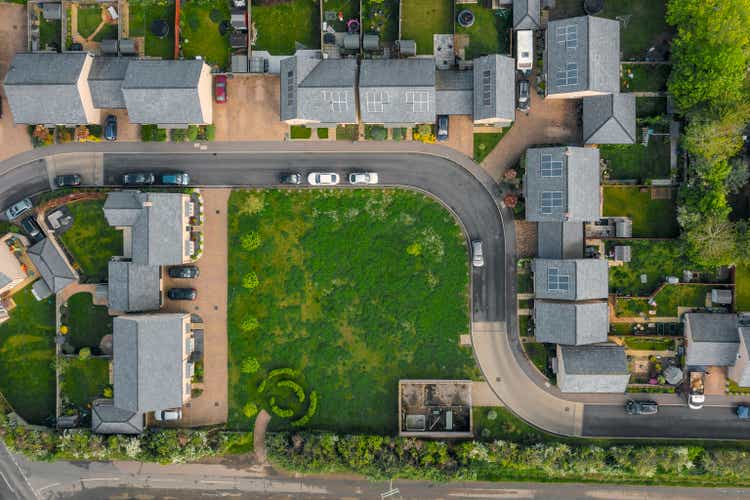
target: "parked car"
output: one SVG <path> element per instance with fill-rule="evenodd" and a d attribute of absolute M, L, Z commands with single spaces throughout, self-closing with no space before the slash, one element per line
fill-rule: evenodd
<path fill-rule="evenodd" d="M 378 174 L 374 172 L 362 172 L 358 173 L 349 173 L 349 180 L 350 184 L 377 184 L 379 180 Z"/>
<path fill-rule="evenodd" d="M 285 173 L 280 176 L 280 183 L 290 185 L 298 185 L 302 183 L 303 177 L 301 173 Z"/>
<path fill-rule="evenodd" d="M 164 185 L 173 186 L 188 186 L 190 183 L 190 177 L 188 173 L 182 172 L 172 172 L 170 173 L 165 173 L 160 175 L 160 184 Z"/>
<path fill-rule="evenodd" d="M 313 172 L 308 175 L 308 180 L 309 184 L 314 185 L 337 185 L 340 180 L 339 175 L 336 173 Z"/>
<path fill-rule="evenodd" d="M 80 43 L 72 43 L 70 46 L 70 51 L 83 51 L 83 45 Z"/>
<path fill-rule="evenodd" d="M 188 265 L 184 266 L 173 266 L 168 269 L 168 274 L 171 278 L 182 279 L 193 279 L 199 277 L 199 268 L 193 265 Z"/>
<path fill-rule="evenodd" d="M 246 5 L 246 0 L 232 0 L 232 3 L 234 7 L 245 7 Z"/>
<path fill-rule="evenodd" d="M 155 176 L 153 173 L 145 172 L 135 172 L 133 173 L 127 173 L 123 175 L 122 183 L 125 185 L 150 185 L 154 184 L 155 180 Z"/>
<path fill-rule="evenodd" d="M 750 406 L 746 405 L 739 405 L 736 409 L 736 413 L 738 418 L 744 420 L 750 420 Z"/>
<path fill-rule="evenodd" d="M 181 409 L 177 408 L 179 409 L 175 409 L 163 410 L 154 412 L 154 416 L 155 420 L 160 421 L 176 421 L 181 419 L 182 417 Z"/>
<path fill-rule="evenodd" d="M 54 181 L 55 185 L 59 188 L 68 187 L 75 187 L 81 185 L 81 179 L 80 175 L 76 174 L 68 174 L 64 175 L 59 175 L 55 177 Z"/>
<path fill-rule="evenodd" d="M 472 265 L 475 267 L 484 267 L 484 261 L 482 243 L 480 240 L 473 240 L 472 243 L 472 251 L 473 255 L 472 260 Z"/>
<path fill-rule="evenodd" d="M 226 75 L 217 75 L 214 79 L 214 95 L 216 103 L 222 104 L 227 102 L 228 98 L 227 93 L 227 79 Z"/>
<path fill-rule="evenodd" d="M 528 80 L 522 79 L 524 80 L 519 80 L 518 87 L 518 109 L 525 112 L 529 111 L 530 105 L 530 85 Z"/>
<path fill-rule="evenodd" d="M 437 115 L 437 128 L 436 139 L 439 141 L 444 141 L 448 139 L 449 133 L 449 119 L 448 115 Z"/>
<path fill-rule="evenodd" d="M 38 242 L 45 238 L 45 236 L 40 227 L 36 221 L 33 216 L 28 216 L 22 220 L 20 224 L 23 229 L 29 236 L 33 242 Z"/>
<path fill-rule="evenodd" d="M 167 295 L 170 300 L 175 300 L 192 301 L 196 300 L 197 296 L 197 291 L 193 288 L 172 288 L 168 290 Z"/>
<path fill-rule="evenodd" d="M 625 407 L 626 413 L 630 415 L 652 415 L 658 413 L 658 404 L 653 401 L 643 401 L 627 400 Z"/>
<path fill-rule="evenodd" d="M 114 141 L 117 137 L 117 121 L 115 115 L 109 115 L 106 119 L 104 129 L 104 138 L 109 141 Z"/>
<path fill-rule="evenodd" d="M 17 218 L 23 214 L 31 210 L 33 206 L 31 201 L 28 197 L 15 203 L 9 207 L 5 210 L 5 214 L 8 220 L 13 220 Z"/>

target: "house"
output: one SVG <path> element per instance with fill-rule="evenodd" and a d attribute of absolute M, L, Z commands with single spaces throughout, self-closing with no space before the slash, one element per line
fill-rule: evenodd
<path fill-rule="evenodd" d="M 140 434 L 144 429 L 144 413 L 117 408 L 114 404 L 113 399 L 97 399 L 92 402 L 91 415 L 91 425 L 92 432 L 99 434 Z"/>
<path fill-rule="evenodd" d="M 111 260 L 108 265 L 108 304 L 110 311 L 117 313 L 155 311 L 161 307 L 162 299 L 162 279 L 160 265 L 145 265 L 123 260 Z"/>
<path fill-rule="evenodd" d="M 474 104 L 474 75 L 472 71 L 462 70 L 435 70 L 435 77 L 436 113 L 450 115 L 472 115 Z"/>
<path fill-rule="evenodd" d="M 738 319 L 736 314 L 702 313 L 686 313 L 683 319 L 685 327 L 686 351 L 686 366 L 691 367 L 722 366 L 731 366 L 735 364 L 740 347 L 740 337 L 738 329 Z"/>
<path fill-rule="evenodd" d="M 27 273 L 23 268 L 21 262 L 14 252 L 11 247 L 19 236 L 9 233 L 0 238 L 0 296 L 8 294 L 28 277 Z"/>
<path fill-rule="evenodd" d="M 124 57 L 105 57 L 95 57 L 91 70 L 88 77 L 88 83 L 94 106 L 98 109 L 125 109 L 126 105 L 122 90 L 122 84 L 129 65 L 133 59 Z"/>
<path fill-rule="evenodd" d="M 729 368 L 728 373 L 728 377 L 732 380 L 736 382 L 739 387 L 750 387 L 750 328 L 746 326 L 741 326 L 738 328 L 739 344 L 738 351 L 734 365 Z"/>
<path fill-rule="evenodd" d="M 189 312 L 169 314 L 129 315 L 119 316 L 113 319 L 113 366 L 114 394 L 113 403 L 116 408 L 137 414 L 182 407 L 191 400 L 191 380 L 194 368 L 190 358 L 194 348 L 194 340 L 192 332 Z"/>
<path fill-rule="evenodd" d="M 26 252 L 41 278 L 32 285 L 32 292 L 37 300 L 41 300 L 59 292 L 69 285 L 77 282 L 79 276 L 57 243 L 48 237 L 31 246 Z"/>
<path fill-rule="evenodd" d="M 533 261 L 532 268 L 534 276 L 534 290 L 535 298 L 540 299 L 575 301 L 598 299 L 606 299 L 608 295 L 608 265 L 605 259 L 575 259 L 567 260 L 541 259 L 537 258 Z"/>
<path fill-rule="evenodd" d="M 583 126 L 583 138 L 585 144 L 636 144 L 636 97 L 631 94 L 614 93 L 612 94 L 584 97 L 582 118 Z"/>
<path fill-rule="evenodd" d="M 620 21 L 588 16 L 549 21 L 545 34 L 544 68 L 546 84 L 545 90 L 547 98 L 579 98 L 593 95 L 618 93 L 620 89 Z"/>
<path fill-rule="evenodd" d="M 513 0 L 513 30 L 540 30 L 541 0 Z"/>
<path fill-rule="evenodd" d="M 534 303 L 534 336 L 538 342 L 568 345 L 582 345 L 606 342 L 609 328 L 608 310 L 607 301 L 575 302 L 561 302 L 541 300 L 536 299 Z"/>
<path fill-rule="evenodd" d="M 538 236 L 537 240 L 538 246 L 537 254 L 539 258 L 548 259 L 579 259 L 583 257 L 584 249 L 584 227 L 582 223 L 570 222 L 538 222 Z"/>
<path fill-rule="evenodd" d="M 361 62 L 359 78 L 359 104 L 361 121 L 368 124 L 381 124 L 391 126 L 409 126 L 425 123 L 434 123 L 436 119 L 436 75 L 435 62 L 433 58 L 410 58 L 406 59 L 366 59 Z"/>
<path fill-rule="evenodd" d="M 515 120 L 515 60 L 511 57 L 495 54 L 477 58 L 473 60 L 474 88 L 473 96 L 474 106 L 473 115 L 474 123 L 480 125 L 490 125 L 498 127 L 504 127 L 510 125 Z"/>
<path fill-rule="evenodd" d="M 526 219 L 530 221 L 543 222 L 582 222 L 599 220 L 600 214 L 600 183 L 599 150 L 594 148 L 566 147 L 548 147 L 527 149 L 525 160 L 524 189 Z"/>
<path fill-rule="evenodd" d="M 302 125 L 313 124 L 320 125 L 351 124 L 357 122 L 355 92 L 357 69 L 357 61 L 353 59 L 321 59 L 308 54 L 298 54 L 280 61 L 280 80 L 281 84 L 280 103 L 280 119 L 291 125 Z"/>
<path fill-rule="evenodd" d="M 578 346 L 565 346 L 557 345 L 557 383 L 561 392 L 590 393 L 625 393 L 630 376 L 624 347 L 612 345 Z"/>

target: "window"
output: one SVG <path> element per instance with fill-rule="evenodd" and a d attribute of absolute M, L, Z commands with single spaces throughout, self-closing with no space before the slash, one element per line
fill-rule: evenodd
<path fill-rule="evenodd" d="M 552 267 L 548 269 L 547 278 L 548 276 L 548 291 L 557 291 L 564 292 L 569 290 L 569 276 L 565 275 L 561 275 L 559 272 L 559 268 Z"/>
<path fill-rule="evenodd" d="M 541 160 L 541 176 L 550 178 L 555 177 L 562 177 L 562 159 L 557 159 L 553 160 L 552 155 L 543 154 Z"/>
<path fill-rule="evenodd" d="M 483 72 L 482 83 L 482 89 L 483 105 L 487 106 L 491 105 L 492 101 L 491 78 L 491 71 L 486 70 Z"/>
<path fill-rule="evenodd" d="M 331 107 L 331 112 L 341 112 L 348 111 L 349 107 L 348 96 L 346 92 L 340 91 L 322 91 L 321 93 L 323 101 L 329 103 Z"/>
<path fill-rule="evenodd" d="M 578 70 L 576 62 L 567 62 L 564 67 L 558 70 L 556 76 L 556 84 L 559 86 L 578 85 Z"/>
<path fill-rule="evenodd" d="M 384 105 L 387 101 L 388 96 L 386 92 L 382 91 L 370 91 L 365 94 L 366 108 L 367 112 L 374 113 L 382 113 L 384 110 Z"/>
<path fill-rule="evenodd" d="M 540 202 L 542 214 L 546 215 L 550 215 L 556 210 L 562 209 L 562 191 L 543 191 L 541 194 L 541 198 Z"/>
<path fill-rule="evenodd" d="M 565 46 L 566 49 L 577 49 L 577 26 L 573 24 L 567 25 L 558 25 L 556 29 L 556 39 L 558 44 Z"/>
<path fill-rule="evenodd" d="M 288 81 L 287 86 L 287 100 L 289 106 L 295 106 L 295 98 L 294 100 L 295 95 L 294 88 L 295 90 L 294 71 L 288 71 L 287 74 Z"/>
<path fill-rule="evenodd" d="M 425 91 L 410 91 L 405 93 L 405 104 L 412 104 L 412 112 L 428 112 L 430 108 L 429 103 L 430 105 L 430 96 L 429 92 Z"/>

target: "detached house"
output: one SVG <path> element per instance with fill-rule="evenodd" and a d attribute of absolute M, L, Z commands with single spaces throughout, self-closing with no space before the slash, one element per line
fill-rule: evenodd
<path fill-rule="evenodd" d="M 590 393 L 625 393 L 630 376 L 624 347 L 612 345 L 582 346 L 563 346 L 557 345 L 557 352 L 558 367 L 557 372 L 557 382 L 559 389 L 563 392 Z"/>
<path fill-rule="evenodd" d="M 636 144 L 636 97 L 631 94 L 614 93 L 614 94 L 587 97 L 583 97 L 583 138 L 585 144 Z"/>
<path fill-rule="evenodd" d="M 750 339 L 750 329 L 747 314 L 711 313 L 686 313 L 683 318 L 685 327 L 686 349 L 686 364 L 689 368 L 728 367 L 728 377 L 742 387 L 750 387 L 750 352 L 747 347 Z"/>

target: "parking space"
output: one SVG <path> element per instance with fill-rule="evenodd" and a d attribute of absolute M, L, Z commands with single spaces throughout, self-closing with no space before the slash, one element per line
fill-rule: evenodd
<path fill-rule="evenodd" d="M 140 125 L 129 122 L 127 110 L 123 109 L 102 109 L 101 114 L 102 123 L 103 125 L 108 115 L 112 115 L 116 117 L 117 121 L 117 141 L 121 142 L 126 141 L 140 141 Z"/>
<path fill-rule="evenodd" d="M 280 120 L 279 112 L 280 84 L 278 75 L 248 75 L 236 75 L 227 81 L 227 90 L 228 102 L 221 104 L 213 103 L 213 121 L 216 127 L 216 141 L 222 141 L 283 140 L 288 132 L 288 126 Z"/>
<path fill-rule="evenodd" d="M 443 144 L 458 151 L 471 158 L 473 154 L 473 123 L 471 115 L 453 115 L 449 117 L 449 135 L 448 140 Z"/>
<path fill-rule="evenodd" d="M 80 175 L 82 184 L 94 186 L 103 184 L 103 153 L 65 153 L 46 158 L 44 161 L 46 165 L 49 184 L 51 189 L 56 189 L 54 182 L 55 177 L 59 175 L 76 174 Z"/>
<path fill-rule="evenodd" d="M 27 33 L 26 6 L 12 3 L 0 3 L 0 82 L 4 79 L 12 59 L 15 53 L 26 51 Z M 15 125 L 10 110 L 4 91 L 2 91 L 2 109 L 0 121 L 0 161 L 22 152 L 31 149 L 31 141 L 25 125 Z"/>

